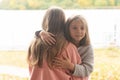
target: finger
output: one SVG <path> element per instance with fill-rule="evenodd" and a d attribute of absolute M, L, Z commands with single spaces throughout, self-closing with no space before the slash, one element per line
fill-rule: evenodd
<path fill-rule="evenodd" d="M 49 43 L 54 44 L 56 43 L 54 38 L 52 37 L 50 38 L 49 39 Z"/>
<path fill-rule="evenodd" d="M 66 64 L 64 62 L 64 60 L 58 59 L 53 59 L 53 63 L 61 65 L 62 65 Z"/>
<path fill-rule="evenodd" d="M 52 63 L 53 67 L 58 68 L 63 68 L 61 64 L 53 63 L 53 65 Z"/>
<path fill-rule="evenodd" d="M 47 41 L 45 40 L 43 40 L 43 44 L 44 43 L 47 45 L 49 45 Z"/>
<path fill-rule="evenodd" d="M 61 64 L 57 63 L 51 63 L 55 66 L 61 66 Z"/>
<path fill-rule="evenodd" d="M 62 56 L 64 60 L 69 60 L 67 56 Z"/>
<path fill-rule="evenodd" d="M 58 59 L 53 59 L 53 63 L 62 64 L 62 60 Z"/>
<path fill-rule="evenodd" d="M 55 35 L 51 33 L 48 33 L 53 37 L 55 37 Z"/>
<path fill-rule="evenodd" d="M 56 58 L 52 59 L 60 62 L 64 62 L 64 60 L 58 57 L 54 57 Z"/>
<path fill-rule="evenodd" d="M 51 45 L 53 44 L 49 42 L 51 41 L 45 40 L 45 43 L 49 45 Z"/>
<path fill-rule="evenodd" d="M 56 42 L 56 41 L 53 37 L 49 35 L 49 36 L 43 38 L 44 41 L 49 45 L 55 44 Z"/>
<path fill-rule="evenodd" d="M 50 35 L 52 40 L 55 42 L 56 42 L 55 37 L 55 35 L 51 33 L 48 34 Z"/>
<path fill-rule="evenodd" d="M 52 41 L 50 42 L 56 43 L 56 41 L 54 37 L 51 36 L 48 38 Z"/>

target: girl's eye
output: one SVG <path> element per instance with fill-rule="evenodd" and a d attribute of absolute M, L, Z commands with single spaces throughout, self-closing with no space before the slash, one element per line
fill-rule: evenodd
<path fill-rule="evenodd" d="M 73 27 L 73 29 L 77 29 L 77 27 Z"/>
<path fill-rule="evenodd" d="M 84 30 L 84 27 L 81 27 L 81 30 Z"/>

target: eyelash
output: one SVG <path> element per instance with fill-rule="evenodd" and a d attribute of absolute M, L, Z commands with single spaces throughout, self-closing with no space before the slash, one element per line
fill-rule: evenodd
<path fill-rule="evenodd" d="M 77 29 L 77 27 L 73 27 L 73 29 Z M 81 26 L 81 30 L 84 30 L 83 26 L 82 28 Z"/>

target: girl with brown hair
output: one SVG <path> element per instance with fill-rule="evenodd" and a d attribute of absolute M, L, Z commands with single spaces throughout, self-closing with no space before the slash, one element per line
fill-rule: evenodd
<path fill-rule="evenodd" d="M 70 69 L 74 68 L 74 64 L 79 64 L 81 63 L 81 60 L 76 47 L 75 46 L 75 45 L 67 41 L 64 36 L 65 20 L 65 15 L 62 9 L 57 7 L 52 7 L 47 10 L 43 20 L 43 24 L 42 24 L 44 32 L 45 31 L 53 34 L 56 41 L 56 44 L 52 45 L 48 45 L 43 42 L 41 38 L 35 38 L 32 42 L 30 46 L 28 51 L 28 55 L 27 60 L 28 60 L 30 76 L 30 80 L 82 80 L 82 78 L 78 77 L 77 77 L 70 75 L 70 72 L 71 71 L 60 68 L 55 68 L 53 61 L 56 57 L 60 59 L 64 59 L 64 57 L 67 57 L 73 64 L 70 65 L 73 65 L 68 68 Z"/>

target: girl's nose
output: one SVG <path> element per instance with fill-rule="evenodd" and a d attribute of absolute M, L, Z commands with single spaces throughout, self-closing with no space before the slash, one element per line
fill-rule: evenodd
<path fill-rule="evenodd" d="M 80 33 L 81 33 L 81 29 L 80 28 L 76 31 Z"/>

